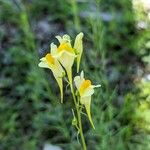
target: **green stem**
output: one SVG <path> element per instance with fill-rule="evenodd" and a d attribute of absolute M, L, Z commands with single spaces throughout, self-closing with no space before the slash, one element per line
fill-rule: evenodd
<path fill-rule="evenodd" d="M 81 111 L 79 107 L 79 103 L 78 105 L 76 97 L 75 95 L 73 86 L 72 81 L 72 71 L 71 74 L 67 74 L 70 75 L 68 77 L 70 81 L 69 80 L 72 95 L 73 97 L 74 102 L 77 114 L 77 118 L 79 130 L 80 135 L 82 143 L 83 149 L 83 150 L 87 150 L 87 149 L 84 137 L 83 133 L 82 124 L 81 115 Z"/>
<path fill-rule="evenodd" d="M 84 150 L 88 150 L 87 149 L 84 137 L 83 132 L 82 126 L 81 113 L 79 109 L 77 109 L 77 114 L 79 126 L 79 130 L 80 134 L 83 147 Z"/>

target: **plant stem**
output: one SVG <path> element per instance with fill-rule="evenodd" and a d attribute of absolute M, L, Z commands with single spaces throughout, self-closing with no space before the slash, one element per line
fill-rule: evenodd
<path fill-rule="evenodd" d="M 77 114 L 78 118 L 79 128 L 80 132 L 79 130 L 80 133 L 82 144 L 84 150 L 88 150 L 87 149 L 84 137 L 83 132 L 82 126 L 81 113 L 79 109 L 77 109 Z"/>
<path fill-rule="evenodd" d="M 83 150 L 87 150 L 87 149 L 84 137 L 83 133 L 82 124 L 81 115 L 81 111 L 77 102 L 76 96 L 75 95 L 73 85 L 71 81 L 70 85 L 71 91 L 73 98 L 76 110 L 77 114 L 77 118 L 79 130 L 80 135 L 82 143 L 83 149 Z M 72 73 L 71 74 L 72 76 Z"/>

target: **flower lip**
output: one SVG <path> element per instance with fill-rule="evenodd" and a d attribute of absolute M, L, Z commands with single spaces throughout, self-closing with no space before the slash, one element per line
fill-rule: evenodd
<path fill-rule="evenodd" d="M 79 92 L 81 96 L 82 95 L 86 89 L 90 87 L 91 85 L 91 81 L 89 80 L 84 80 L 81 84 L 79 88 Z"/>
<path fill-rule="evenodd" d="M 47 62 L 50 64 L 54 64 L 53 65 L 55 64 L 55 60 L 53 56 L 49 53 L 45 56 Z"/>
<path fill-rule="evenodd" d="M 72 48 L 68 42 L 64 43 L 61 43 L 57 49 L 58 52 L 60 52 L 64 50 L 65 51 L 72 53 L 74 53 L 74 49 Z"/>

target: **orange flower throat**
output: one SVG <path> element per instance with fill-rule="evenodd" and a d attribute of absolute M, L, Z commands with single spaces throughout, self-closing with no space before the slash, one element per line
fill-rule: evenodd
<path fill-rule="evenodd" d="M 63 50 L 73 53 L 74 53 L 74 49 L 68 44 L 70 43 L 64 43 L 60 44 L 57 50 L 59 51 L 57 52 L 61 52 Z"/>
<path fill-rule="evenodd" d="M 49 64 L 53 64 L 54 66 L 55 60 L 51 54 L 49 52 L 45 57 L 46 59 Z"/>
<path fill-rule="evenodd" d="M 79 89 L 80 96 L 81 95 L 82 95 L 86 89 L 90 86 L 91 86 L 91 81 L 89 80 L 84 80 L 81 85 Z"/>

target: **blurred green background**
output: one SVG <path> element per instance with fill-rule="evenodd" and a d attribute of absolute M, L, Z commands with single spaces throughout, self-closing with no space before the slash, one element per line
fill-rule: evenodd
<path fill-rule="evenodd" d="M 0 150 L 42 150 L 45 143 L 49 143 L 60 146 L 64 150 L 74 150 L 81 149 L 80 145 L 77 141 L 77 137 L 75 129 L 71 125 L 72 113 L 70 107 L 72 101 L 69 90 L 65 87 L 65 100 L 64 104 L 60 104 L 59 96 L 59 90 L 50 71 L 45 69 L 38 68 L 39 59 L 49 51 L 49 46 L 51 42 L 56 42 L 54 39 L 55 35 L 69 34 L 73 39 L 80 31 L 84 32 L 84 51 L 81 68 L 85 71 L 86 77 L 91 79 L 95 84 L 100 83 L 102 86 L 94 95 L 91 106 L 93 119 L 96 129 L 91 128 L 87 118 L 83 114 L 83 124 L 86 141 L 88 146 L 88 150 L 150 150 L 150 22 L 150 2 L 147 0 L 90 0 L 0 0 Z"/>

